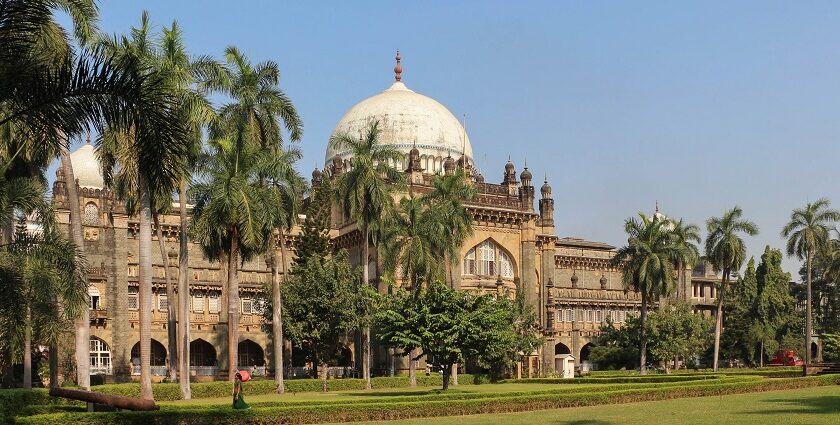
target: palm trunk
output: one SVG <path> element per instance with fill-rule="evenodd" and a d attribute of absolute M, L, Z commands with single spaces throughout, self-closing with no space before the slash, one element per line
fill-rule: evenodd
<path fill-rule="evenodd" d="M 32 358 L 31 354 L 32 336 L 31 309 L 28 303 L 26 306 L 25 320 L 26 320 L 24 333 L 23 346 L 23 388 L 27 390 L 32 390 Z"/>
<path fill-rule="evenodd" d="M 806 312 L 805 345 L 805 353 L 804 357 L 806 366 L 811 364 L 811 340 L 813 331 L 812 326 L 812 260 L 813 254 L 809 248 L 806 255 L 806 265 L 807 269 L 806 273 L 806 287 L 807 297 Z"/>
<path fill-rule="evenodd" d="M 62 165 L 66 180 L 67 196 L 70 213 L 70 232 L 78 254 L 84 257 L 84 237 L 81 219 L 81 208 L 74 174 L 67 147 L 62 147 L 61 154 Z M 78 318 L 74 321 L 75 333 L 75 358 L 77 366 L 77 385 L 90 391 L 89 347 L 90 331 L 89 326 L 90 322 L 88 309 L 84 308 Z M 55 357 L 56 382 L 58 379 L 57 371 L 58 363 L 58 346 L 54 353 L 51 349 L 51 357 Z M 86 269 L 84 272 L 86 277 Z"/>
<path fill-rule="evenodd" d="M 172 282 L 170 272 L 170 267 L 168 263 L 168 255 L 166 249 L 162 230 L 159 219 L 159 214 L 153 213 L 153 220 L 158 240 L 158 244 L 163 265 L 166 285 L 167 303 L 167 326 L 169 361 L 169 376 L 171 382 L 177 382 L 179 364 L 178 359 L 177 322 L 175 302 L 175 289 Z"/>
<path fill-rule="evenodd" d="M 728 282 L 728 278 L 731 271 L 727 268 L 724 270 L 721 282 L 721 286 L 716 294 L 717 300 L 717 305 L 715 325 L 714 347 L 713 358 L 713 372 L 719 372 L 719 363 L 720 341 L 722 329 L 723 311 L 723 295 Z"/>
<path fill-rule="evenodd" d="M 275 377 L 276 393 L 281 394 L 285 393 L 284 382 L 284 358 L 283 360 L 284 345 L 282 315 L 282 296 L 278 274 L 276 252 L 274 244 L 273 234 L 270 245 L 271 264 L 272 292 L 273 309 L 272 316 L 272 327 L 274 343 Z M 281 257 L 281 269 L 283 273 L 283 279 L 286 280 L 286 262 L 284 233 L 281 228 L 279 232 Z"/>
<path fill-rule="evenodd" d="M 448 390 L 449 387 L 451 374 L 447 373 L 445 373 L 446 369 L 453 369 L 451 368 L 455 365 L 449 365 L 448 368 L 445 364 L 444 366 L 442 376 L 443 385 L 442 386 L 442 390 L 444 391 Z"/>
<path fill-rule="evenodd" d="M 366 389 L 371 389 L 370 362 L 371 361 L 370 354 L 371 347 L 370 344 L 370 326 L 365 326 L 362 332 L 362 354 L 363 360 L 362 371 Z M 368 265 L 369 259 L 369 231 L 366 227 L 364 234 L 363 247 L 363 279 L 364 285 L 369 285 L 369 269 Z"/>
<path fill-rule="evenodd" d="M 140 309 L 139 313 L 140 331 L 140 365 L 141 399 L 153 400 L 152 381 L 150 359 L 151 355 L 152 273 L 151 204 L 148 183 L 145 176 L 138 175 L 138 189 L 140 201 L 139 224 L 139 299 Z"/>
<path fill-rule="evenodd" d="M 417 373 L 415 359 L 415 351 L 413 348 L 409 353 L 409 373 L 410 387 L 417 387 Z"/>
<path fill-rule="evenodd" d="M 683 261 L 679 261 L 677 266 L 678 268 L 678 280 L 677 295 L 677 299 L 685 301 L 685 294 L 687 293 L 686 289 L 684 285 L 685 283 L 685 279 L 684 266 L 682 262 Z"/>
<path fill-rule="evenodd" d="M 640 374 L 644 376 L 647 372 L 646 361 L 647 338 L 646 325 L 648 305 L 648 297 L 645 291 L 642 291 L 642 299 L 640 315 Z"/>
<path fill-rule="evenodd" d="M 190 295 L 188 277 L 188 246 L 186 202 L 187 204 L 186 180 L 182 179 L 180 183 L 179 194 L 180 229 L 179 236 L 179 258 L 178 281 L 178 309 L 180 313 L 179 330 L 180 337 L 178 351 L 180 355 L 179 361 L 181 394 L 183 399 L 187 400 L 191 399 L 189 354 L 190 336 Z"/>
<path fill-rule="evenodd" d="M 239 255 L 238 236 L 235 229 L 231 234 L 231 236 L 228 271 L 228 349 L 229 359 L 228 357 L 229 380 L 234 381 L 238 366 L 238 346 L 240 307 L 238 281 L 238 269 Z"/>

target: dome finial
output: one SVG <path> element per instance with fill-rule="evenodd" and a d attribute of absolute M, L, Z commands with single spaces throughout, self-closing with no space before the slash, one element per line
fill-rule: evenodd
<path fill-rule="evenodd" d="M 86 140 L 86 144 L 90 144 L 91 140 L 90 135 L 90 131 L 88 131 L 87 134 Z"/>
<path fill-rule="evenodd" d="M 655 207 L 655 213 L 659 213 L 659 207 L 658 200 L 656 200 Z"/>
<path fill-rule="evenodd" d="M 400 82 L 401 80 L 402 67 L 401 62 L 401 58 L 399 50 L 397 50 L 395 60 L 396 58 L 396 64 L 394 68 L 395 76 L 395 81 Z"/>

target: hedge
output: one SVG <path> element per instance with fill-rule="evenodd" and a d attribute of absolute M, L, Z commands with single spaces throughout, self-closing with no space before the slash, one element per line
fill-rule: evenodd
<path fill-rule="evenodd" d="M 717 382 L 701 385 L 662 388 L 630 389 L 567 394 L 531 394 L 514 396 L 475 399 L 410 402 L 390 402 L 386 400 L 364 403 L 336 403 L 314 405 L 257 407 L 246 411 L 236 411 L 226 406 L 184 410 L 163 410 L 158 412 L 106 413 L 59 413 L 18 418 L 18 423 L 25 424 L 51 423 L 60 425 L 131 424 L 137 425 L 168 424 L 196 425 L 205 424 L 219 425 L 232 424 L 295 424 L 329 422 L 368 421 L 428 417 L 513 412 L 532 410 L 657 400 L 803 388 L 835 384 L 836 376 L 826 375 L 815 377 L 769 380 L 748 380 L 737 382 Z"/>
<path fill-rule="evenodd" d="M 599 383 L 628 383 L 645 382 L 649 383 L 672 382 L 682 382 L 709 379 L 719 379 L 727 375 L 720 374 L 716 375 L 712 374 L 705 374 L 701 375 L 649 375 L 631 376 L 579 378 L 570 379 L 554 378 L 533 378 L 505 380 L 504 383 L 535 383 L 558 384 L 576 384 Z"/>

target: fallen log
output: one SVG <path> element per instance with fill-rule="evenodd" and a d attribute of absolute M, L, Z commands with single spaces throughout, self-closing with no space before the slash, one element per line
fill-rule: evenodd
<path fill-rule="evenodd" d="M 153 400 L 146 400 L 137 398 L 122 396 L 111 395 L 102 393 L 60 388 L 50 388 L 49 395 L 55 397 L 61 397 L 74 400 L 107 405 L 122 409 L 138 411 L 146 411 L 159 410 L 159 406 L 155 404 Z"/>

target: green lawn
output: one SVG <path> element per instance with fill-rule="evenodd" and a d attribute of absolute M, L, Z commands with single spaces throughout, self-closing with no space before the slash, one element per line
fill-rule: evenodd
<path fill-rule="evenodd" d="M 535 411 L 517 413 L 480 415 L 379 422 L 365 422 L 369 424 L 410 425 L 424 425 L 431 422 L 444 425 L 502 424 L 509 425 L 541 424 L 552 425 L 607 425 L 612 424 L 633 425 L 670 424 L 714 425 L 727 424 L 772 424 L 787 425 L 810 424 L 840 424 L 840 385 L 787 391 L 779 391 L 711 397 L 691 398 L 661 401 Z"/>

